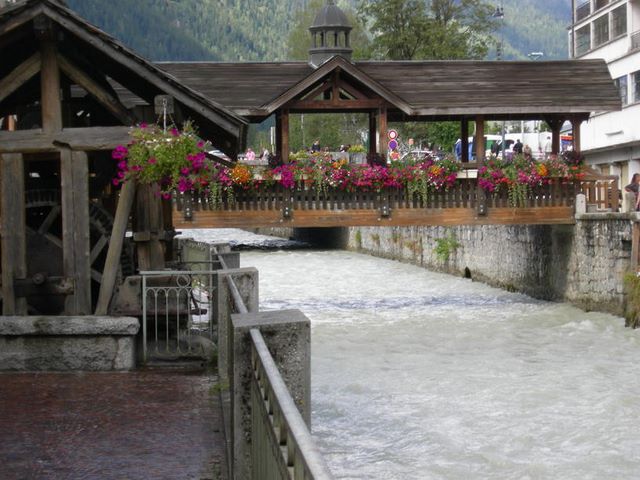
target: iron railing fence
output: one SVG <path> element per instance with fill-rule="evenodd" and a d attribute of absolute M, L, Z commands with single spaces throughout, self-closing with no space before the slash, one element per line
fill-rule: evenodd
<path fill-rule="evenodd" d="M 252 416 L 252 446 L 251 451 L 253 480 L 329 480 L 333 477 L 308 428 L 293 400 L 259 330 L 251 328 L 252 374 L 251 394 Z"/>
<path fill-rule="evenodd" d="M 195 341 L 194 336 L 202 336 L 213 340 L 213 320 L 211 314 L 211 303 L 215 290 L 213 276 L 217 271 L 206 269 L 197 269 L 192 271 L 184 270 L 160 271 L 141 271 L 142 281 L 142 299 L 143 361 L 148 362 L 150 350 L 156 358 L 173 358 L 181 356 L 197 355 L 201 356 L 205 354 L 202 344 Z"/>

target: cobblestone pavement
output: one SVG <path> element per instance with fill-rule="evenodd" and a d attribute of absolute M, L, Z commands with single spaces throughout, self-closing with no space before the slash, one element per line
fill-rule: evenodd
<path fill-rule="evenodd" d="M 151 480 L 156 479 L 211 479 L 226 478 L 223 425 L 218 393 L 214 393 L 215 377 L 177 373 L 136 372 L 132 373 L 76 373 L 68 374 L 36 373 L 0 374 L 0 480 L 26 479 L 101 479 Z"/>

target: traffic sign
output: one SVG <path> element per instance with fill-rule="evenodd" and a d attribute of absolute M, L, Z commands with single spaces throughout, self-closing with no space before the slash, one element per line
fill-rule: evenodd
<path fill-rule="evenodd" d="M 392 140 L 396 140 L 398 136 L 398 135 L 397 131 L 392 129 L 393 130 L 389 130 L 387 134 L 389 139 Z"/>
<path fill-rule="evenodd" d="M 391 151 L 396 150 L 398 146 L 398 142 L 395 140 L 391 140 L 388 142 L 388 146 Z"/>

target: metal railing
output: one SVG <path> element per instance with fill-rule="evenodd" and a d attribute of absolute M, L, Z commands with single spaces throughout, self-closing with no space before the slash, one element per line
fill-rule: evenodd
<path fill-rule="evenodd" d="M 252 479 L 257 480 L 329 480 L 333 478 L 327 465 L 313 439 L 309 427 L 305 421 L 260 331 L 256 327 L 249 330 L 251 378 L 247 386 L 251 399 L 250 452 Z M 242 296 L 247 294 L 247 286 L 240 281 L 242 292 L 228 267 L 228 251 L 224 251 L 216 246 L 190 241 L 182 242 L 183 258 L 209 259 L 213 265 L 220 266 L 220 270 L 200 272 L 180 272 L 225 275 L 217 280 L 220 290 L 213 291 L 218 297 L 218 303 L 222 297 L 228 298 L 229 313 L 244 315 L 258 307 L 247 305 Z M 229 462 L 231 468 L 234 464 L 236 439 L 244 441 L 248 432 L 234 431 L 229 441 L 232 445 Z M 218 342 L 229 342 L 228 351 L 233 353 L 232 336 L 227 328 L 227 338 L 218 337 Z M 214 323 L 226 322 L 231 319 L 215 318 Z M 242 387 L 230 381 L 232 389 Z M 252 303 L 250 294 L 246 302 Z M 240 405 L 232 407 L 240 411 Z M 233 363 L 241 363 L 237 358 Z M 229 377 L 234 375 L 230 370 Z"/>
<path fill-rule="evenodd" d="M 251 392 L 252 418 L 252 471 L 254 480 L 279 480 L 283 479 L 304 480 L 313 479 L 320 480 L 333 478 L 287 388 L 259 330 L 251 328 L 252 364 L 253 374 Z"/>
<path fill-rule="evenodd" d="M 174 358 L 179 356 L 200 355 L 205 354 L 202 344 L 198 344 L 194 340 L 195 335 L 213 339 L 213 324 L 211 316 L 211 303 L 214 292 L 213 276 L 216 272 L 206 269 L 188 271 L 182 270 L 160 271 L 141 271 L 142 281 L 142 300 L 143 360 L 148 361 L 150 351 L 158 358 Z"/>

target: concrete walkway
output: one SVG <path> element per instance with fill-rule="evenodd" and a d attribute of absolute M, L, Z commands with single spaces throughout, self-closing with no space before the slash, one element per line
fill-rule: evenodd
<path fill-rule="evenodd" d="M 34 373 L 0 374 L 0 476 L 3 480 L 24 479 L 118 479 L 137 480 L 227 479 L 222 416 L 215 377 L 199 374 L 136 372 L 132 373 L 78 373 L 68 374 Z"/>

